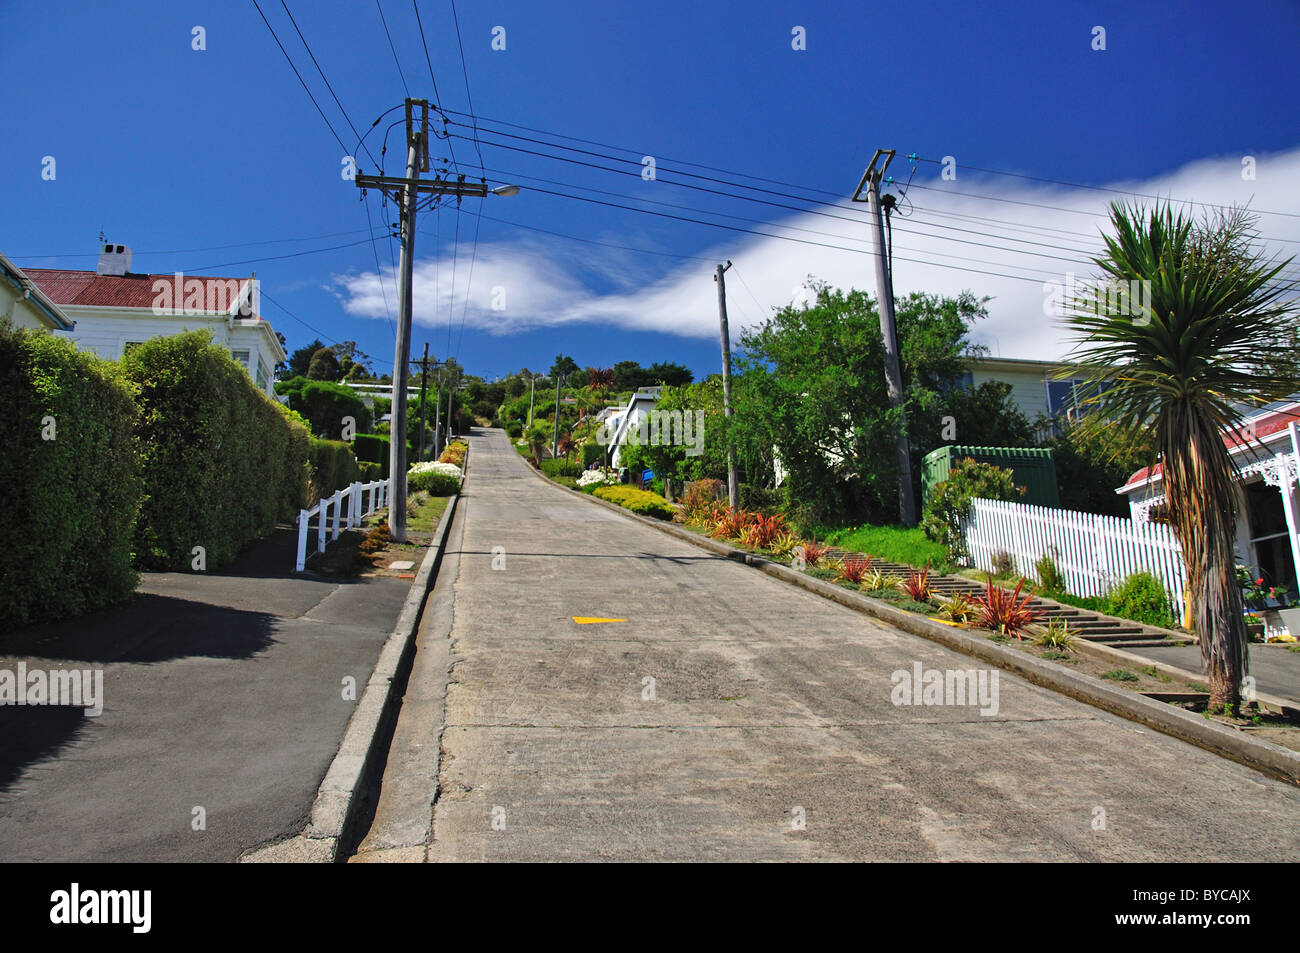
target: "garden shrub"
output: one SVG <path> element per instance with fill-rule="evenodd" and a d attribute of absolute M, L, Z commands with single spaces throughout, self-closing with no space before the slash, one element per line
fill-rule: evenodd
<path fill-rule="evenodd" d="M 1134 621 L 1173 629 L 1176 624 L 1170 609 L 1170 596 L 1160 581 L 1151 572 L 1139 571 L 1128 576 L 1106 596 L 1104 612 Z"/>
<path fill-rule="evenodd" d="M 279 519 L 292 517 L 307 502 L 310 452 L 308 432 L 285 412 L 285 408 L 259 391 L 226 349 L 213 345 L 210 332 L 198 331 L 167 337 L 156 337 L 131 350 L 122 360 L 123 374 L 137 385 L 141 410 L 137 428 L 145 495 L 136 529 L 137 563 L 149 569 L 191 569 L 193 547 L 204 546 L 208 569 L 230 561 L 246 543 L 272 530 Z"/>
<path fill-rule="evenodd" d="M 348 442 L 327 440 L 311 437 L 310 445 L 311 476 L 310 480 L 309 503 L 313 503 L 361 479 L 360 468 Z"/>
<path fill-rule="evenodd" d="M 927 538 L 944 545 L 950 560 L 963 561 L 967 555 L 960 524 L 968 515 L 972 500 L 978 498 L 1012 501 L 1020 499 L 1025 493 L 1025 488 L 1014 484 L 1012 471 L 984 463 L 979 463 L 970 458 L 964 458 L 951 469 L 947 478 L 934 488 L 923 514 L 922 527 Z"/>
<path fill-rule="evenodd" d="M 408 489 L 413 492 L 422 490 L 427 492 L 432 496 L 448 496 L 459 492 L 462 474 L 460 469 L 453 464 L 437 462 L 418 463 L 408 471 Z"/>
<path fill-rule="evenodd" d="M 662 497 L 650 492 L 626 486 L 606 486 L 597 488 L 592 492 L 595 496 L 617 504 L 639 514 L 665 520 L 672 520 L 677 511 Z"/>
<path fill-rule="evenodd" d="M 1042 589 L 1046 592 L 1064 592 L 1066 588 L 1066 581 L 1055 560 L 1051 555 L 1045 555 L 1035 562 L 1035 569 Z"/>
<path fill-rule="evenodd" d="M 562 458 L 541 460 L 541 469 L 544 475 L 552 478 L 561 476 L 575 478 L 579 477 L 585 469 L 579 462 Z"/>
<path fill-rule="evenodd" d="M 606 447 L 594 441 L 581 444 L 581 463 L 584 470 L 594 463 L 604 464 L 605 460 Z"/>
<path fill-rule="evenodd" d="M 372 427 L 372 414 L 362 397 L 351 387 L 325 380 L 312 380 L 305 377 L 296 377 L 276 383 L 276 393 L 288 396 L 290 408 L 306 417 L 312 435 L 329 439 L 339 439 L 342 435 L 344 417 L 353 417 L 355 426 L 354 433 L 367 433 Z"/>
<path fill-rule="evenodd" d="M 740 508 L 769 514 L 782 511 L 785 504 L 784 495 L 780 489 L 772 489 L 741 483 L 738 487 L 738 500 Z"/>
<path fill-rule="evenodd" d="M 517 420 L 508 420 L 505 425 L 506 432 L 509 438 L 513 439 L 517 439 L 523 434 L 523 424 Z"/>
<path fill-rule="evenodd" d="M 142 491 L 134 428 L 137 411 L 132 388 L 116 365 L 79 350 L 68 340 L 43 332 L 15 330 L 0 321 L 0 447 L 0 478 L 5 488 L 6 514 L 0 533 L 0 629 L 84 613 L 128 598 L 138 581 L 132 563 L 134 528 Z"/>

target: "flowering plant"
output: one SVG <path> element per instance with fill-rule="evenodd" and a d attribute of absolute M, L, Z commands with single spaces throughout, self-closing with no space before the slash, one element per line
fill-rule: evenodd
<path fill-rule="evenodd" d="M 618 483 L 616 470 L 595 468 L 584 471 L 577 479 L 576 484 L 579 488 L 599 485 L 612 485 Z"/>

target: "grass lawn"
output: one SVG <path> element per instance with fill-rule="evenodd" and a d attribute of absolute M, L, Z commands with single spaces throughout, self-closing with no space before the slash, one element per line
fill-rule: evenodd
<path fill-rule="evenodd" d="M 921 528 L 904 528 L 896 526 L 864 526 L 831 530 L 818 528 L 817 537 L 827 544 L 856 552 L 863 552 L 889 562 L 905 563 L 920 567 L 929 564 L 937 571 L 946 572 L 948 568 L 946 552 L 942 545 L 926 538 Z"/>

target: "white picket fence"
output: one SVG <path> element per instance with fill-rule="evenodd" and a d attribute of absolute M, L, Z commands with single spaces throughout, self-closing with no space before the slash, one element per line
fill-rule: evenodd
<path fill-rule="evenodd" d="M 994 554 L 1000 551 L 1012 555 L 1017 573 L 1039 581 L 1035 563 L 1045 555 L 1051 555 L 1064 578 L 1069 592 L 1081 596 L 1101 596 L 1131 573 L 1146 570 L 1162 582 L 1171 597 L 1171 611 L 1181 619 L 1186 576 L 1180 546 L 1168 525 L 1019 503 L 976 499 L 963 526 L 967 549 L 975 566 L 988 572 L 994 568 Z"/>
<path fill-rule="evenodd" d="M 296 559 L 296 571 L 301 572 L 305 569 L 310 520 L 313 516 L 317 517 L 317 552 L 324 552 L 328 541 L 336 540 L 343 528 L 350 528 L 360 525 L 362 518 L 387 505 L 390 489 L 390 479 L 365 483 L 357 482 L 337 491 L 331 496 L 323 498 L 312 508 L 300 510 L 298 518 L 298 541 Z M 329 526 L 332 513 L 333 519 L 332 533 Z"/>

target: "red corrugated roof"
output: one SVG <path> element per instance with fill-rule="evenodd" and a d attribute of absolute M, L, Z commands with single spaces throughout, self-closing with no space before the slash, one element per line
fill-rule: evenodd
<path fill-rule="evenodd" d="M 175 275 L 128 274 L 123 276 L 98 275 L 92 271 L 80 271 L 41 269 L 24 269 L 25 274 L 57 305 L 80 305 L 152 309 L 157 295 L 153 287 L 156 280 L 164 280 L 174 288 Z M 224 290 L 231 281 L 239 282 L 241 288 L 248 278 L 230 278 L 210 276 L 182 276 L 183 283 L 196 278 L 204 283 L 205 302 L 209 292 L 209 283 L 223 283 L 213 288 L 213 301 L 225 301 Z M 183 303 L 183 298 L 171 305 L 179 310 Z"/>
<path fill-rule="evenodd" d="M 1231 433 L 1224 435 L 1223 440 L 1230 451 L 1247 444 L 1254 444 L 1286 430 L 1292 421 L 1300 422 L 1300 416 L 1295 412 L 1275 412 L 1255 419 L 1255 440 L 1243 439 L 1242 435 Z M 1130 476 L 1124 487 L 1141 482 L 1162 472 L 1162 464 L 1157 463 L 1154 467 L 1144 467 Z"/>

